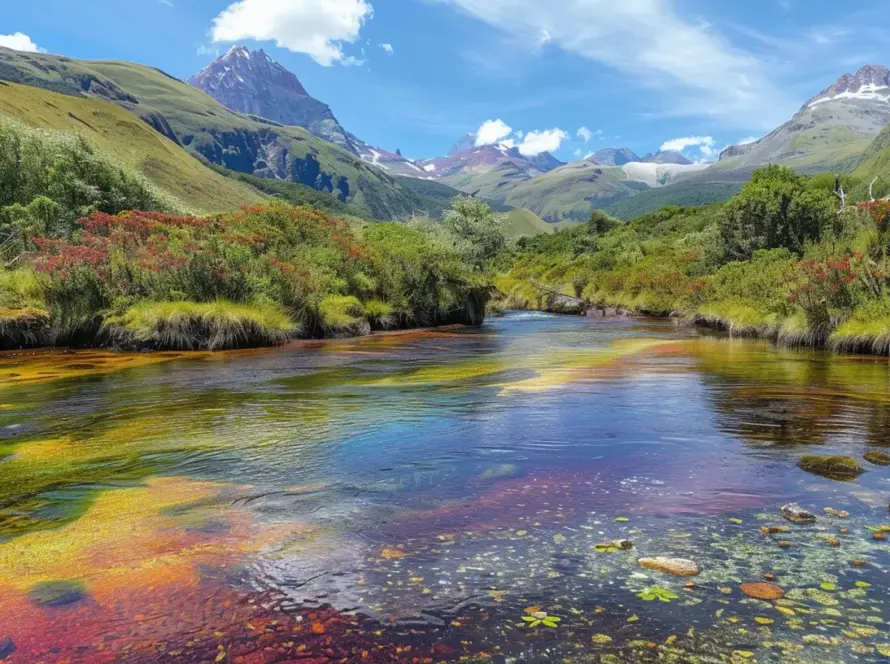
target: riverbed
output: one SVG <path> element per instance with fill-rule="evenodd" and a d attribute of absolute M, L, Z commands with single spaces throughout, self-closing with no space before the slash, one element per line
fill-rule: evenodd
<path fill-rule="evenodd" d="M 887 359 L 779 349 L 764 341 L 732 339 L 656 320 L 601 320 L 515 312 L 477 328 L 451 328 L 222 354 L 55 352 L 0 356 L 0 662 L 189 662 L 646 662 L 881 662 L 890 657 L 888 592 L 890 469 L 863 461 L 866 452 L 890 449 L 890 364 Z M 803 454 L 843 454 L 859 459 L 864 473 L 846 483 L 809 474 L 796 465 Z M 701 574 L 684 578 L 641 567 L 637 559 L 657 556 L 693 561 Z M 811 523 L 790 523 L 779 511 L 794 502 L 817 516 Z M 780 591 L 781 597 L 757 598 L 741 588 L 755 582 Z"/>

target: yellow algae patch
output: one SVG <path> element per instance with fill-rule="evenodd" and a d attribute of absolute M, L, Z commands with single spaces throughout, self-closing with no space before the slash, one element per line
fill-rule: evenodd
<path fill-rule="evenodd" d="M 127 353 L 95 350 L 70 352 L 50 351 L 37 351 L 20 355 L 0 354 L 0 389 L 26 384 L 44 383 L 59 380 L 109 374 L 128 369 L 157 365 L 177 360 L 215 360 L 260 353 L 270 349 L 250 349 L 220 353 L 205 352 L 171 352 Z"/>
<path fill-rule="evenodd" d="M 433 385 L 457 382 L 497 374 L 513 367 L 504 360 L 477 360 L 473 361 L 459 362 L 449 365 L 440 365 L 421 368 L 413 371 L 374 381 L 370 384 L 376 386 L 420 385 L 425 384 Z"/>
<path fill-rule="evenodd" d="M 525 391 L 529 392 L 546 390 L 562 386 L 590 376 L 592 370 L 601 369 L 614 362 L 649 351 L 669 349 L 685 342 L 644 339 L 620 341 L 603 350 L 579 351 L 560 351 L 547 356 L 547 367 L 534 367 L 537 373 L 536 377 L 499 385 L 502 393 Z"/>
<path fill-rule="evenodd" d="M 160 585 L 166 582 L 198 582 L 200 566 L 261 550 L 300 530 L 294 525 L 265 528 L 258 526 L 249 512 L 215 505 L 215 501 L 228 502 L 226 494 L 238 490 L 230 486 L 177 478 L 156 478 L 137 488 L 110 491 L 100 495 L 80 519 L 60 529 L 23 535 L 0 545 L 0 591 L 25 593 L 36 584 L 60 579 L 82 581 L 91 594 L 98 597 L 121 587 Z M 225 527 L 205 529 L 196 526 L 211 519 Z"/>

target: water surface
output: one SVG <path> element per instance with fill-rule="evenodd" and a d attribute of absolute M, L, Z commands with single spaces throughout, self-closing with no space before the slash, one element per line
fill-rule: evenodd
<path fill-rule="evenodd" d="M 445 329 L 221 355 L 61 353 L 0 357 L 0 660 L 12 662 L 386 662 L 881 661 L 890 656 L 887 596 L 890 546 L 874 534 L 889 522 L 890 471 L 861 461 L 863 453 L 890 445 L 890 367 L 887 360 L 779 350 L 765 343 L 702 335 L 668 322 L 599 322 L 534 314 L 512 314 L 477 329 Z M 852 483 L 807 475 L 795 465 L 803 453 L 853 455 L 867 472 Z M 694 580 L 641 569 L 637 558 L 660 555 L 693 559 L 703 570 Z M 766 580 L 786 591 L 781 601 L 759 601 L 740 592 L 741 583 Z M 778 508 L 794 500 L 819 516 L 814 524 L 784 522 Z M 619 538 L 634 542 L 630 552 L 602 546 Z M 785 525 L 789 532 L 764 535 L 761 529 Z M 825 514 L 825 508 L 848 512 L 846 519 Z"/>

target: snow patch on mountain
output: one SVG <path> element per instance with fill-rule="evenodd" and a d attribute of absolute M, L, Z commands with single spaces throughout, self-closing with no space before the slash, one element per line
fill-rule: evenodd
<path fill-rule="evenodd" d="M 703 170 L 708 167 L 709 163 L 695 164 L 685 164 L 638 162 L 630 162 L 622 166 L 626 177 L 631 180 L 643 182 L 652 187 L 664 186 L 676 181 L 684 176 Z"/>

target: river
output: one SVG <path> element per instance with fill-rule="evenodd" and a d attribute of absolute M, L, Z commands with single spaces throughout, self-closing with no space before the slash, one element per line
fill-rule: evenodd
<path fill-rule="evenodd" d="M 887 530 L 890 469 L 861 460 L 866 452 L 890 447 L 890 363 L 885 359 L 782 350 L 760 341 L 730 339 L 659 321 L 602 321 L 513 312 L 476 329 L 454 328 L 293 345 L 278 349 L 218 354 L 55 352 L 0 356 L 0 660 L 11 663 L 198 662 L 379 662 L 886 661 L 890 657 Z M 834 481 L 799 470 L 798 459 L 805 454 L 851 454 L 866 471 L 852 482 Z M 641 567 L 637 559 L 656 555 L 696 562 L 701 575 L 681 578 Z M 781 518 L 780 507 L 797 501 L 818 519 L 799 525 Z M 757 581 L 782 590 L 781 599 L 755 599 L 741 585 Z M 610 543 L 629 539 L 629 550 Z"/>

